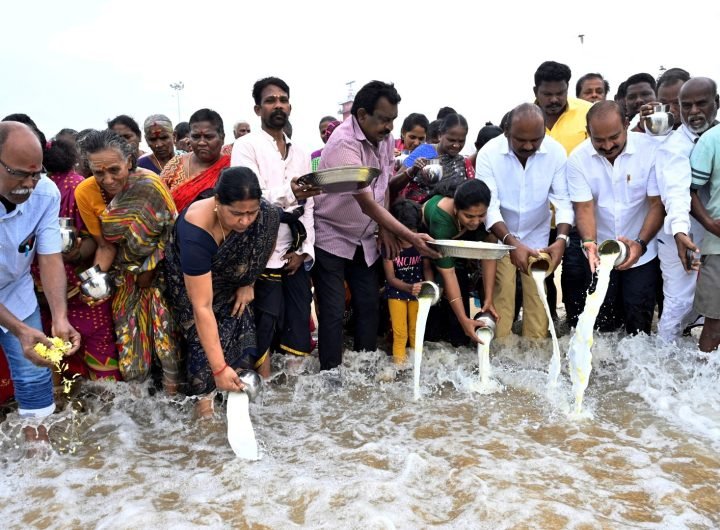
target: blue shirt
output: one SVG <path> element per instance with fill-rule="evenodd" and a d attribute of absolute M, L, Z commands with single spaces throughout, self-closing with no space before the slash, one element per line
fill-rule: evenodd
<path fill-rule="evenodd" d="M 0 202 L 0 301 L 18 320 L 24 320 L 36 310 L 37 304 L 30 268 L 36 253 L 44 255 L 58 253 L 62 250 L 59 222 L 60 193 L 56 185 L 48 177 L 42 177 L 28 199 L 8 213 L 4 205 Z M 9 331 L 0 325 L 4 332 Z"/>

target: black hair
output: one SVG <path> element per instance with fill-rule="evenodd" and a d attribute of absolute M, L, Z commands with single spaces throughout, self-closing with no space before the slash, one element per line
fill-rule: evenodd
<path fill-rule="evenodd" d="M 73 144 L 65 140 L 57 139 L 52 141 L 43 153 L 43 166 L 51 173 L 65 173 L 73 169 L 78 160 L 78 154 L 77 150 Z"/>
<path fill-rule="evenodd" d="M 13 121 L 22 123 L 30 127 L 38 138 L 40 142 L 44 150 L 47 143 L 46 137 L 42 131 L 38 128 L 36 124 L 27 114 L 21 113 L 15 113 L 8 115 L 1 120 L 4 122 Z"/>
<path fill-rule="evenodd" d="M 261 105 L 261 93 L 267 86 L 272 85 L 276 86 L 282 90 L 287 93 L 288 97 L 290 96 L 290 90 L 288 85 L 282 79 L 275 77 L 266 77 L 255 82 L 252 91 L 252 96 L 256 105 Z"/>
<path fill-rule="evenodd" d="M 534 79 L 535 87 L 539 87 L 542 82 L 554 82 L 563 81 L 568 84 L 571 77 L 571 70 L 567 65 L 553 61 L 545 61 L 535 70 Z"/>
<path fill-rule="evenodd" d="M 477 138 L 474 144 L 476 149 L 479 151 L 487 142 L 494 138 L 503 134 L 503 130 L 499 127 L 491 123 L 493 122 L 487 121 L 484 127 L 482 127 L 478 133 Z"/>
<path fill-rule="evenodd" d="M 451 107 L 447 106 L 440 108 L 439 110 L 436 117 L 437 120 L 442 120 L 449 115 L 454 114 L 458 114 L 456 110 Z"/>
<path fill-rule="evenodd" d="M 453 197 L 456 210 L 464 210 L 476 205 L 481 204 L 489 207 L 491 198 L 491 192 L 486 183 L 478 179 L 469 179 L 460 184 L 455 191 Z"/>
<path fill-rule="evenodd" d="M 184 138 L 188 136 L 190 132 L 190 126 L 188 122 L 180 122 L 175 126 L 174 131 L 175 136 L 178 140 Z"/>
<path fill-rule="evenodd" d="M 131 117 L 127 115 L 119 115 L 107 122 L 108 129 L 112 129 L 116 125 L 120 124 L 125 126 L 128 128 L 140 139 L 142 138 L 141 132 L 138 123 Z"/>
<path fill-rule="evenodd" d="M 510 110 L 505 113 L 502 118 L 500 123 L 500 127 L 503 132 L 507 132 L 509 129 L 510 122 L 512 115 L 512 110 Z"/>
<path fill-rule="evenodd" d="M 321 119 L 318 124 L 318 127 L 324 123 L 328 123 L 333 121 L 337 121 L 337 118 L 333 116 L 328 115 L 321 118 Z"/>
<path fill-rule="evenodd" d="M 664 84 L 674 85 L 678 82 L 687 82 L 691 77 L 689 73 L 685 70 L 681 68 L 670 68 L 661 75 L 657 81 L 656 88 L 656 92 L 659 91 L 660 87 Z"/>
<path fill-rule="evenodd" d="M 421 127 L 427 132 L 429 122 L 427 118 L 424 114 L 418 113 L 411 113 L 403 121 L 401 129 L 401 133 L 405 133 L 411 130 L 417 126 Z"/>
<path fill-rule="evenodd" d="M 627 84 L 624 80 L 618 87 L 617 91 L 614 97 L 615 100 L 619 99 L 623 99 L 624 100 L 627 90 Z"/>
<path fill-rule="evenodd" d="M 647 73 L 638 73 L 629 77 L 625 82 L 625 93 L 627 93 L 627 89 L 631 86 L 637 84 L 647 82 L 655 92 L 656 88 L 656 82 L 653 76 Z"/>
<path fill-rule="evenodd" d="M 196 111 L 192 114 L 189 120 L 188 131 L 193 124 L 206 121 L 210 123 L 215 128 L 219 135 L 224 137 L 224 126 L 223 121 L 219 113 L 210 109 L 204 108 Z"/>
<path fill-rule="evenodd" d="M 122 156 L 128 158 L 131 163 L 131 171 L 135 170 L 137 161 L 133 146 L 122 137 L 111 129 L 100 130 L 92 130 L 79 140 L 79 145 L 84 163 L 87 163 L 87 156 L 104 150 L 111 149 L 118 151 Z"/>
<path fill-rule="evenodd" d="M 391 105 L 397 105 L 401 100 L 400 96 L 392 83 L 387 83 L 375 80 L 369 82 L 361 88 L 355 96 L 351 110 L 351 115 L 357 118 L 357 114 L 360 109 L 364 109 L 367 113 L 372 115 L 375 111 L 379 99 L 384 97 Z"/>
<path fill-rule="evenodd" d="M 60 136 L 72 136 L 75 140 L 77 137 L 78 133 L 79 132 L 75 130 L 70 128 L 62 128 L 55 136 L 56 138 Z"/>
<path fill-rule="evenodd" d="M 427 130 L 426 135 L 427 133 L 427 139 L 428 143 L 434 143 L 439 138 L 441 124 L 441 120 L 435 120 L 429 124 Z"/>
<path fill-rule="evenodd" d="M 460 126 L 468 130 L 468 125 L 466 119 L 462 115 L 455 113 L 446 115 L 444 119 L 441 121 L 439 129 L 439 134 L 444 134 L 450 129 L 456 126 Z"/>
<path fill-rule="evenodd" d="M 390 208 L 390 214 L 402 224 L 411 230 L 417 231 L 420 227 L 422 216 L 421 208 L 419 204 L 413 201 L 406 199 L 397 199 Z"/>
<path fill-rule="evenodd" d="M 626 118 L 620 105 L 614 101 L 607 100 L 595 102 L 588 111 L 586 117 L 587 127 L 595 116 L 601 117 L 614 112 L 619 116 L 622 123 L 625 123 Z"/>
<path fill-rule="evenodd" d="M 256 174 L 249 168 L 241 166 L 234 166 L 223 169 L 214 188 L 214 194 L 217 198 L 218 202 L 223 205 L 229 205 L 236 201 L 255 200 L 260 200 L 262 196 L 262 191 Z"/>
<path fill-rule="evenodd" d="M 602 75 L 598 73 L 587 73 L 578 79 L 576 86 L 576 97 L 580 97 L 582 90 L 583 84 L 587 81 L 593 79 L 598 79 L 603 81 L 604 88 L 606 96 L 609 94 L 610 88 L 608 81 L 604 79 Z"/>

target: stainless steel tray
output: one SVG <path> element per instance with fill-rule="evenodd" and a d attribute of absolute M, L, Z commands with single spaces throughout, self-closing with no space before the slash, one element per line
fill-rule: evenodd
<path fill-rule="evenodd" d="M 325 193 L 335 193 L 353 191 L 366 187 L 380 174 L 380 170 L 376 168 L 363 166 L 342 166 L 313 172 L 300 177 L 299 182 L 322 188 Z"/>
<path fill-rule="evenodd" d="M 436 240 L 427 244 L 433 246 L 446 257 L 450 257 L 470 259 L 490 259 L 497 260 L 501 259 L 516 247 L 507 245 L 481 242 L 454 240 Z"/>

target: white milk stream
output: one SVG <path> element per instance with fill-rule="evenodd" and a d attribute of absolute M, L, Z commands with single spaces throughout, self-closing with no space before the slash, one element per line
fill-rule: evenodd
<path fill-rule="evenodd" d="M 471 389 L 475 392 L 482 394 L 491 394 L 505 389 L 498 381 L 492 378 L 492 372 L 489 354 L 490 344 L 493 338 L 493 333 L 490 329 L 482 328 L 477 329 L 478 338 L 483 342 L 477 344 L 478 366 L 479 373 L 478 380 L 471 384 Z"/>
<path fill-rule="evenodd" d="M 320 373 L 318 357 L 291 358 L 273 355 L 272 375 L 261 400 L 250 404 L 252 421 L 262 459 L 253 461 L 237 458 L 229 444 L 224 403 L 211 419 L 194 420 L 195 399 L 133 392 L 129 383 L 84 382 L 73 398 L 80 408 L 74 418 L 63 405 L 47 421 L 52 448 L 44 458 L 26 458 L 21 421 L 12 407 L 0 407 L 0 519 L 5 529 L 43 528 L 223 530 L 237 528 L 296 529 L 517 529 L 720 529 L 720 395 L 717 390 L 720 355 L 699 363 L 695 337 L 660 346 L 653 337 L 608 333 L 595 336 L 593 382 L 585 392 L 583 407 L 594 412 L 592 421 L 569 421 L 564 409 L 547 398 L 547 346 L 516 340 L 492 342 L 492 377 L 504 385 L 504 392 L 481 396 L 470 388 L 478 380 L 476 347 L 455 348 L 445 343 L 424 344 L 422 395 L 431 398 L 413 401 L 411 371 L 398 370 L 385 350 L 365 352 L 344 351 L 341 367 Z M 559 388 L 569 395 L 570 380 L 559 378 Z M 569 336 L 559 338 L 562 351 L 567 353 Z M 68 449 L 65 437 L 83 442 Z M 378 380 L 388 370 L 396 376 Z"/>
<path fill-rule="evenodd" d="M 433 300 L 431 297 L 418 297 L 418 310 L 416 324 L 416 329 L 414 351 L 414 379 L 413 394 L 415 401 L 421 397 L 420 388 L 420 373 L 422 361 L 423 345 L 427 320 Z"/>
<path fill-rule="evenodd" d="M 227 430 L 228 440 L 232 449 L 237 457 L 247 460 L 255 460 L 259 459 L 258 447 L 249 413 L 249 400 L 248 395 L 244 392 L 228 392 L 227 403 Z"/>
<path fill-rule="evenodd" d="M 600 254 L 600 263 L 597 269 L 597 283 L 595 291 L 587 296 L 584 311 L 579 317 L 575 332 L 570 340 L 568 354 L 570 365 L 570 374 L 575 402 L 574 407 L 575 414 L 579 414 L 582 410 L 584 392 L 587 387 L 592 366 L 592 353 L 594 325 L 606 295 L 609 284 L 611 272 L 620 253 Z"/>
<path fill-rule="evenodd" d="M 551 388 L 556 386 L 561 369 L 561 364 L 560 349 L 552 316 L 547 300 L 545 289 L 545 285 L 546 271 L 542 270 L 532 270 L 531 275 L 535 283 L 538 295 L 544 307 L 549 323 L 548 328 L 552 337 L 553 352 L 548 371 L 548 384 Z"/>

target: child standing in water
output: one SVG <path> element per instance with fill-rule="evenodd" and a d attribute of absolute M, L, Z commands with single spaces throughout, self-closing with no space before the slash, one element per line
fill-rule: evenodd
<path fill-rule="evenodd" d="M 430 260 L 423 258 L 419 253 L 408 241 L 400 240 L 402 251 L 394 260 L 383 259 L 384 270 L 386 277 L 386 286 L 385 290 L 393 331 L 393 342 L 392 351 L 393 359 L 396 364 L 405 364 L 407 357 L 406 348 L 409 339 L 409 346 L 414 349 L 416 321 L 418 310 L 418 302 L 417 298 L 423 279 L 432 279 L 432 272 Z M 411 231 L 417 232 L 420 225 L 422 216 L 419 204 L 406 199 L 402 199 L 395 202 L 390 210 L 391 214 Z"/>

